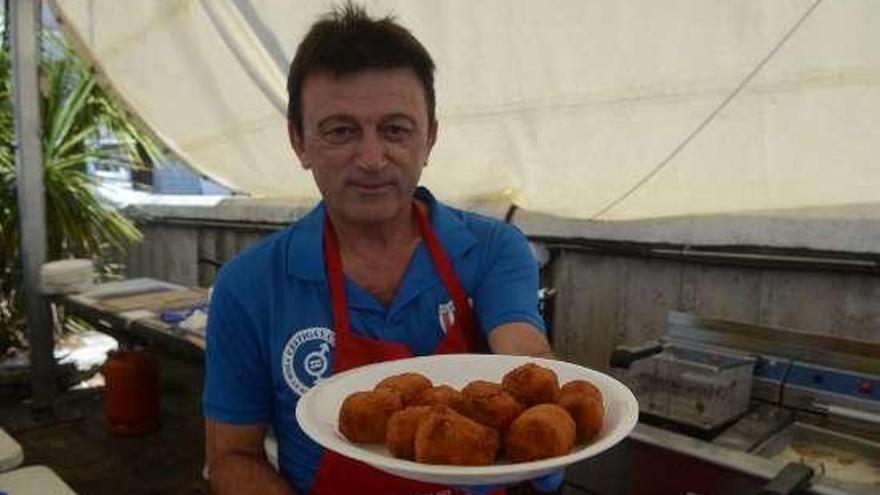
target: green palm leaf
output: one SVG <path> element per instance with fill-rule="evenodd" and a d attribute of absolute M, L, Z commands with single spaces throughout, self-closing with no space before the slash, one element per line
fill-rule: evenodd
<path fill-rule="evenodd" d="M 106 259 L 121 254 L 131 243 L 140 241 L 141 235 L 133 223 L 118 213 L 103 206 L 93 193 L 95 185 L 85 171 L 88 163 L 126 163 L 136 167 L 145 165 L 142 156 L 154 161 L 161 157 L 161 151 L 146 134 L 136 128 L 123 110 L 99 87 L 95 75 L 56 35 L 44 33 L 44 48 L 40 66 L 41 111 L 43 120 L 44 187 L 46 199 L 48 256 L 51 260 L 74 256 Z M 0 50 L 0 331 L 5 332 L 21 313 L 21 276 L 19 264 L 19 246 L 18 207 L 16 195 L 13 116 L 11 102 L 10 59 L 6 50 Z M 12 339 L 0 332 L 0 356 Z"/>

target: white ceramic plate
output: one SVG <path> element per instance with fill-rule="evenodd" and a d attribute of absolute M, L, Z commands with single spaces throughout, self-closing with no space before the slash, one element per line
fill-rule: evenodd
<path fill-rule="evenodd" d="M 300 398 L 296 412 L 297 419 L 305 433 L 325 448 L 401 477 L 440 484 L 464 486 L 469 485 L 511 483 L 541 476 L 600 453 L 624 439 L 635 426 L 638 416 L 638 405 L 635 397 L 627 387 L 610 376 L 584 367 L 562 361 L 520 356 L 457 354 L 429 356 L 385 362 L 354 369 L 331 377 L 319 383 Z M 500 462 L 489 466 L 455 466 L 426 464 L 394 458 L 382 444 L 371 445 L 352 444 L 337 429 L 338 410 L 346 396 L 357 391 L 371 390 L 381 379 L 404 372 L 418 372 L 428 377 L 436 384 L 447 384 L 459 389 L 471 381 L 478 379 L 500 382 L 504 374 L 527 361 L 553 369 L 562 384 L 575 379 L 585 379 L 597 386 L 604 396 L 605 420 L 603 428 L 595 439 L 587 444 L 577 444 L 571 454 L 533 462 L 517 463 Z"/>

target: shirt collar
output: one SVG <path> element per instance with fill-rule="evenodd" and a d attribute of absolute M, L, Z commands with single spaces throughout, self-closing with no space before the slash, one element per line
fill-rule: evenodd
<path fill-rule="evenodd" d="M 322 200 L 312 211 L 291 226 L 288 241 L 286 267 L 286 273 L 300 278 L 320 282 L 326 280 L 323 250 L 323 234 L 325 210 L 324 202 Z"/>
<path fill-rule="evenodd" d="M 290 227 L 286 273 L 300 278 L 318 282 L 326 281 L 326 276 L 323 249 L 323 235 L 325 212 L 325 202 L 321 201 L 313 210 Z M 437 236 L 452 261 L 458 258 L 476 244 L 476 239 L 457 213 L 450 208 L 437 201 L 430 191 L 424 187 L 418 187 L 413 195 L 428 206 L 431 222 Z"/>

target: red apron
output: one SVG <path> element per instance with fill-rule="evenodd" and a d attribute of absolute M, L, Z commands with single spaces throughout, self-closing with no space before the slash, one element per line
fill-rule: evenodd
<path fill-rule="evenodd" d="M 332 371 L 336 373 L 373 363 L 411 357 L 409 349 L 403 344 L 372 339 L 356 335 L 350 331 L 342 265 L 338 242 L 329 217 L 325 215 L 324 242 L 324 255 L 331 294 L 335 340 Z M 340 495 L 351 493 L 361 495 L 448 495 L 462 493 L 448 487 L 404 479 L 373 468 L 329 450 L 324 450 L 310 495 Z M 481 341 L 467 297 L 455 273 L 452 265 L 431 227 L 426 213 L 418 202 L 414 202 L 414 214 L 423 240 L 439 275 L 454 304 L 455 316 L 444 339 L 434 351 L 435 354 L 476 352 L 485 351 L 485 344 L 479 345 Z"/>

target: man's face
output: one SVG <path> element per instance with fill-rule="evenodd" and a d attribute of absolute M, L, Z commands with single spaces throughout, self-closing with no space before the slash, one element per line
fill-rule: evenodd
<path fill-rule="evenodd" d="M 390 221 L 398 217 L 412 200 L 412 191 L 416 186 L 436 137 L 436 125 L 428 122 L 425 95 L 421 83 L 411 69 L 378 69 L 358 72 L 340 77 L 324 71 L 307 75 L 302 86 L 303 130 L 301 135 L 291 126 L 291 142 L 304 168 L 311 170 L 317 185 L 330 211 L 344 221 L 356 223 L 377 223 Z"/>

